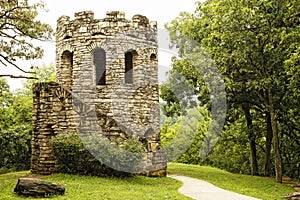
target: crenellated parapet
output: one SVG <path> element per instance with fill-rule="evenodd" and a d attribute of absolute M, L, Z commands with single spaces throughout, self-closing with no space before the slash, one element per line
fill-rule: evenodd
<path fill-rule="evenodd" d="M 64 16 L 60 17 L 57 21 L 57 28 L 56 32 L 57 38 L 57 42 L 65 39 L 69 39 L 73 37 L 77 37 L 81 35 L 93 37 L 99 35 L 106 36 L 110 36 L 126 32 L 132 30 L 134 33 L 138 29 L 142 30 L 147 32 L 148 36 L 151 37 L 151 32 L 155 34 L 157 27 L 157 23 L 153 21 L 149 21 L 147 17 L 137 14 L 133 16 L 131 20 L 125 19 L 125 13 L 121 11 L 111 11 L 106 13 L 106 18 L 102 19 L 94 19 L 94 13 L 91 11 L 85 11 L 81 12 L 75 13 L 75 17 L 72 21 L 69 16 Z M 139 35 L 141 35 L 141 31 L 139 31 Z M 138 34 L 135 35 L 139 38 Z"/>
<path fill-rule="evenodd" d="M 141 81 L 146 77 L 137 77 L 142 74 L 143 66 L 157 65 L 156 59 L 157 55 L 157 23 L 149 20 L 147 17 L 138 14 L 133 16 L 131 20 L 125 19 L 125 13 L 120 11 L 111 11 L 106 13 L 106 18 L 102 19 L 95 19 L 93 11 L 76 12 L 74 20 L 67 16 L 60 17 L 57 22 L 56 39 L 56 55 L 57 77 L 58 82 L 70 87 L 74 85 L 74 80 L 78 75 L 79 71 L 84 70 L 86 73 L 95 74 L 93 59 L 91 55 L 97 49 L 104 49 L 106 56 L 106 64 L 107 68 L 106 73 L 107 81 L 106 85 L 112 85 L 117 83 L 122 75 L 121 68 L 125 68 L 123 60 L 126 52 L 132 51 L 139 55 L 135 57 L 135 66 L 139 65 L 140 72 L 136 72 L 136 80 L 140 79 Z M 155 67 L 150 75 L 156 79 L 157 75 L 157 71 Z M 97 82 L 97 77 L 89 77 L 87 82 L 92 81 Z"/>

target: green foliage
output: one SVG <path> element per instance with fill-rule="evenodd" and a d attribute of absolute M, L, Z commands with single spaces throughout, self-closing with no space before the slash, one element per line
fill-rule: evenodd
<path fill-rule="evenodd" d="M 40 68 L 35 68 L 32 75 L 33 79 L 27 79 L 23 84 L 23 88 L 18 90 L 13 93 L 9 90 L 9 86 L 4 78 L 0 78 L 0 112 L 1 116 L 0 121 L 0 129 L 3 128 L 5 129 L 15 125 L 30 124 L 32 120 L 31 111 L 32 113 L 32 84 L 39 81 L 55 81 L 55 69 L 54 65 L 45 66 L 45 65 Z"/>
<path fill-rule="evenodd" d="M 0 63 L 5 66 L 15 67 L 22 72 L 27 72 L 24 67 L 18 66 L 16 63 L 17 59 L 28 60 L 40 58 L 43 56 L 43 51 L 41 47 L 36 45 L 33 41 L 38 40 L 46 41 L 52 39 L 53 31 L 50 25 L 43 23 L 39 20 L 37 18 L 38 13 L 40 10 L 44 10 L 44 6 L 43 2 L 30 5 L 27 0 L 2 0 L 0 3 L 0 41 L 1 45 L 0 58 Z M 14 77 L 12 74 L 3 74 L 2 76 L 9 76 Z"/>
<path fill-rule="evenodd" d="M 190 86 L 195 89 L 199 103 L 205 102 L 205 87 L 201 87 L 194 82 L 201 81 L 201 76 L 194 76 L 195 72 L 188 69 L 190 58 L 198 54 L 189 48 L 197 46 L 191 45 L 191 41 L 197 42 L 210 56 L 224 79 L 229 107 L 227 118 L 227 123 L 233 123 L 236 128 L 229 126 L 231 130 L 238 129 L 247 137 L 245 147 L 250 147 L 251 162 L 243 162 L 252 164 L 251 168 L 255 169 L 254 164 L 257 158 L 259 164 L 269 163 L 267 160 L 263 161 L 264 153 L 267 155 L 270 150 L 266 138 L 273 136 L 273 144 L 275 159 L 276 177 L 281 181 L 280 167 L 284 166 L 284 172 L 297 179 L 299 175 L 299 170 L 292 174 L 292 170 L 299 168 L 300 159 L 295 157 L 293 149 L 299 149 L 300 142 L 299 137 L 299 112 L 299 57 L 300 25 L 296 24 L 294 19 L 299 16 L 299 3 L 295 0 L 271 1 L 257 0 L 244 1 L 236 0 L 208 0 L 203 2 L 199 2 L 194 14 L 182 13 L 167 26 L 173 45 L 179 48 L 179 54 L 183 59 L 177 72 L 186 79 L 184 80 L 170 78 L 169 89 L 174 84 L 180 87 L 187 82 L 191 83 Z M 244 148 L 236 140 L 231 148 L 226 148 L 229 156 L 231 151 L 236 157 L 238 165 L 234 166 L 235 172 L 246 157 L 237 155 L 238 149 L 242 152 L 246 153 Z M 171 111 L 170 116 L 174 111 L 174 104 L 182 107 L 181 98 L 176 99 L 164 90 L 167 104 L 165 111 Z M 220 157 L 220 167 L 227 168 L 233 161 L 233 157 Z M 245 116 L 247 120 L 240 122 L 247 125 L 247 129 L 240 129 L 237 121 Z M 222 151 L 227 145 L 225 141 L 219 141 L 218 145 L 226 146 L 215 151 Z M 181 93 L 188 99 L 190 99 L 185 92 Z M 235 112 L 243 108 L 244 112 Z M 199 54 L 203 54 L 202 50 L 198 49 Z M 173 66 L 179 63 L 175 60 Z M 228 128 L 223 131 L 231 132 Z M 202 91 L 204 95 L 197 95 Z M 205 61 L 205 56 L 200 59 Z M 280 163 L 283 156 L 283 164 Z M 256 158 L 255 151 L 258 155 Z M 241 170 L 246 172 L 249 170 Z"/>
<path fill-rule="evenodd" d="M 5 130 L 0 130 L 0 144 L 1 148 L 0 155 L 0 168 L 4 172 L 14 170 L 18 170 L 16 171 L 22 170 L 29 169 L 30 165 L 31 151 L 31 127 L 29 127 L 25 125 L 21 125 Z"/>
<path fill-rule="evenodd" d="M 31 97 L 32 95 L 32 90 L 33 84 L 37 83 L 38 82 L 51 82 L 56 80 L 56 69 L 54 64 L 53 63 L 49 65 L 44 65 L 40 67 L 35 67 L 31 72 L 31 77 L 30 79 L 26 79 L 23 83 L 23 88 L 18 90 L 17 92 Z M 31 101 L 32 103 L 32 98 Z"/>
<path fill-rule="evenodd" d="M 88 148 L 85 147 L 79 136 L 75 132 L 70 134 L 60 134 L 52 138 L 51 143 L 52 149 L 60 167 L 60 171 L 64 173 L 77 174 L 91 175 L 102 176 L 129 176 L 133 174 L 125 172 L 115 170 L 109 167 L 110 166 L 123 165 L 129 162 L 134 163 L 139 161 L 140 159 L 139 155 L 133 156 L 122 155 L 123 151 L 115 149 L 119 148 L 111 144 L 101 136 L 86 137 L 84 138 L 85 142 L 85 145 L 88 145 Z M 143 151 L 143 147 L 139 140 L 135 138 L 129 138 L 124 144 L 124 150 L 129 151 L 135 153 L 140 153 Z M 90 152 L 94 154 L 101 153 L 101 158 L 96 159 Z M 109 166 L 104 165 L 109 163 Z M 91 145 L 88 144 L 90 141 Z"/>
<path fill-rule="evenodd" d="M 0 81 L 0 117 L 1 115 L 0 122 L 0 130 L 8 127 L 11 125 L 11 115 L 9 111 L 8 110 L 9 107 L 13 101 L 13 94 L 10 92 L 9 87 L 6 80 L 3 78 L 1 78 Z"/>
<path fill-rule="evenodd" d="M 32 108 L 31 101 L 31 97 L 18 93 L 14 94 L 10 92 L 8 85 L 4 79 L 0 79 L 0 112 L 1 116 L 0 121 L 0 145 L 1 149 L 0 154 L 0 171 L 4 172 L 8 171 L 17 170 L 22 170 L 29 169 L 30 165 L 31 147 L 31 134 L 32 130 L 31 123 L 31 112 Z"/>
<path fill-rule="evenodd" d="M 37 82 L 48 82 L 55 81 L 56 79 L 56 69 L 54 64 L 52 63 L 49 65 L 42 65 L 44 66 L 34 68 L 31 72 L 32 72 L 31 77 L 33 79 L 27 79 L 23 84 L 24 89 L 27 90 L 31 91 L 32 87 L 33 84 Z"/>
<path fill-rule="evenodd" d="M 209 100 L 210 96 L 210 88 L 207 86 L 214 81 L 211 65 L 212 65 L 212 62 L 201 48 L 199 48 L 197 43 L 196 46 L 191 49 L 185 51 L 181 58 L 172 58 L 172 69 L 168 73 L 168 81 L 160 86 L 160 98 L 164 101 L 162 102 L 163 110 L 164 114 L 169 117 L 176 115 L 186 114 L 186 110 L 193 107 L 197 106 L 204 106 L 210 109 L 210 104 Z"/>
<path fill-rule="evenodd" d="M 183 115 L 177 118 L 177 120 L 172 123 L 172 118 L 167 118 L 165 123 L 161 130 L 161 140 L 162 146 L 165 150 L 169 161 L 175 161 L 185 163 L 192 163 L 196 164 L 199 163 L 202 157 L 207 155 L 211 149 L 213 137 L 209 132 L 209 128 L 211 124 L 211 119 L 210 119 L 208 110 L 202 107 L 197 107 L 199 108 L 189 109 L 186 115 Z"/>
<path fill-rule="evenodd" d="M 291 177 L 292 177 L 295 179 L 300 180 L 300 157 L 299 159 L 300 151 L 300 144 L 299 140 L 291 140 L 291 139 L 288 135 L 284 135 L 282 139 L 281 147 L 282 151 L 283 167 L 283 172 L 286 176 Z M 298 131 L 297 135 L 294 136 L 294 135 L 290 137 L 300 137 L 300 133 Z"/>
<path fill-rule="evenodd" d="M 282 106 L 282 111 L 280 120 L 283 122 L 284 126 L 281 127 L 283 133 L 285 133 L 282 139 L 284 141 L 281 143 L 283 151 L 284 171 L 288 176 L 293 177 L 300 179 L 300 143 L 300 100 L 300 87 L 299 89 L 300 81 L 300 46 L 289 58 L 285 63 L 285 67 L 289 76 L 288 81 L 288 86 L 283 99 Z"/>
<path fill-rule="evenodd" d="M 12 125 L 31 124 L 32 120 L 32 97 L 25 94 L 21 92 L 16 92 L 13 97 L 13 101 L 9 106 L 6 111 L 10 114 L 11 120 Z"/>
<path fill-rule="evenodd" d="M 246 121 L 244 116 L 242 116 L 238 119 L 234 116 L 233 116 L 227 118 L 228 122 L 224 127 L 222 133 L 213 149 L 208 156 L 204 158 L 201 162 L 201 164 L 216 167 L 234 173 L 251 174 L 251 164 L 249 148 L 249 137 L 247 132 L 247 128 Z M 257 149 L 258 174 L 256 175 L 262 174 L 265 160 L 264 155 L 265 154 L 264 150 L 265 138 L 259 134 L 255 139 L 256 143 L 260 148 Z M 262 128 L 265 126 L 264 121 L 253 120 L 254 129 L 258 134 Z M 232 116 L 235 113 L 242 112 L 238 109 L 234 110 L 234 112 L 231 112 Z M 272 170 L 270 175 L 274 175 Z M 234 121 L 228 121 L 234 119 Z"/>
<path fill-rule="evenodd" d="M 250 167 L 249 158 L 250 156 L 248 148 L 246 148 L 248 145 L 248 141 L 246 133 L 247 128 L 244 123 L 239 122 L 235 122 L 230 125 L 230 127 L 226 127 L 211 153 L 203 162 L 203 164 L 208 165 L 222 169 L 223 169 L 229 172 L 236 173 L 251 174 Z"/>
<path fill-rule="evenodd" d="M 0 143 L 1 150 L 0 157 L 0 171 L 4 172 L 14 170 L 22 170 L 29 169 L 30 166 L 31 148 L 30 140 L 32 131 L 32 99 L 31 84 L 36 80 L 28 79 L 25 84 L 25 88 L 17 91 L 13 93 L 9 90 L 9 86 L 4 78 L 0 78 L 0 138 L 1 142 Z M 52 80 L 55 76 L 54 70 L 54 66 L 53 65 L 49 66 L 44 66 L 41 68 L 35 70 L 35 76 L 41 80 Z"/>
<path fill-rule="evenodd" d="M 124 148 L 125 150 L 133 153 L 143 153 L 144 151 L 144 147 L 142 143 L 140 141 L 138 137 L 131 136 L 133 137 L 129 137 L 123 142 Z"/>

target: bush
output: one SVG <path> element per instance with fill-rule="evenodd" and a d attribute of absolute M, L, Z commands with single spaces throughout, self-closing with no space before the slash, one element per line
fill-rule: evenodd
<path fill-rule="evenodd" d="M 101 136 L 93 136 L 84 138 L 85 140 L 85 145 L 88 145 L 88 148 L 85 147 L 77 133 L 72 133 L 70 134 L 60 134 L 52 138 L 51 143 L 54 155 L 56 158 L 60 167 L 60 171 L 64 173 L 73 174 L 90 175 L 110 177 L 114 177 L 131 176 L 133 173 L 124 172 L 115 170 L 116 165 L 120 165 L 125 164 L 129 162 L 139 162 L 141 158 L 140 158 L 139 154 L 136 154 L 136 157 L 128 157 L 125 155 L 118 154 L 119 152 L 109 143 Z M 129 138 L 124 144 L 124 149 L 136 153 L 139 153 L 142 151 L 142 144 L 135 138 Z M 101 152 L 102 156 L 97 159 L 92 155 L 96 155 Z M 103 164 L 104 163 L 109 163 L 109 166 L 115 166 L 114 169 Z M 116 157 L 110 156 L 114 153 L 122 156 Z M 94 145 L 96 141 L 97 145 Z M 125 165 L 120 167 L 126 167 Z M 91 145 L 87 144 L 90 142 Z M 90 150 L 93 154 L 90 153 Z"/>
<path fill-rule="evenodd" d="M 30 168 L 31 154 L 31 135 L 32 131 L 31 126 L 22 125 L 24 126 L 19 126 L 5 130 L 0 130 L 0 145 L 1 149 L 0 154 L 0 173 L 6 173 L 4 172 L 14 171 L 27 170 Z"/>

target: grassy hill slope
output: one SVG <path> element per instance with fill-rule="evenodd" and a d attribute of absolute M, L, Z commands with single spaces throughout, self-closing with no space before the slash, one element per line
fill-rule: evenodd
<path fill-rule="evenodd" d="M 282 199 L 282 197 L 288 194 L 295 192 L 293 188 L 284 184 L 277 183 L 273 178 L 260 177 L 256 176 L 251 176 L 239 174 L 234 174 L 218 169 L 210 167 L 194 165 L 189 165 L 176 163 L 172 163 L 168 165 L 168 173 L 182 175 L 200 179 L 211 183 L 221 188 L 231 191 L 250 196 L 258 198 L 264 200 L 277 200 Z"/>

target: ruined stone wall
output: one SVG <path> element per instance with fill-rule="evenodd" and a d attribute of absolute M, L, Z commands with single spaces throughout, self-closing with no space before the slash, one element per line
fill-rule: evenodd
<path fill-rule="evenodd" d="M 56 41 L 56 50 L 57 88 L 52 85 L 36 85 L 42 90 L 46 90 L 44 96 L 36 93 L 34 99 L 34 116 L 39 116 L 41 112 L 45 114 L 40 118 L 47 117 L 47 121 L 57 121 L 54 116 L 61 117 L 61 112 L 54 109 L 60 98 L 55 97 L 55 90 L 61 90 L 68 91 L 89 109 L 94 110 L 101 133 L 112 141 L 124 141 L 130 135 L 138 136 L 144 144 L 147 155 L 143 161 L 145 165 L 157 164 L 155 168 L 162 168 L 165 163 L 163 154 L 158 152 L 160 148 L 159 117 L 158 71 L 157 54 L 157 31 L 156 22 L 151 22 L 143 15 L 134 15 L 131 20 L 126 19 L 124 13 L 117 11 L 108 12 L 105 19 L 94 19 L 94 13 L 90 11 L 75 13 L 74 20 L 67 16 L 60 17 L 57 22 Z M 38 137 L 45 136 L 48 143 L 49 137 L 40 130 L 35 128 L 39 126 L 44 126 L 42 120 L 34 119 L 34 132 L 36 136 L 33 140 L 33 163 L 41 163 L 39 155 L 46 156 L 41 149 Z M 69 114 L 64 116 L 66 128 L 60 127 L 63 122 L 55 123 L 54 134 L 60 129 L 66 132 L 73 131 L 74 127 L 78 129 L 79 124 L 84 124 L 78 116 L 75 121 Z M 126 80 L 126 66 L 130 65 L 126 63 L 126 55 L 129 51 L 132 55 L 130 62 L 132 68 L 128 73 L 132 73 L 131 80 Z M 105 65 L 104 80 L 100 85 L 98 72 L 103 65 Z M 97 50 L 104 52 L 100 60 L 97 56 Z M 85 112 L 76 112 L 80 115 Z M 45 109 L 44 104 L 49 106 Z M 79 128 L 90 128 L 87 126 Z M 75 109 L 69 106 L 70 110 Z"/>
<path fill-rule="evenodd" d="M 76 131 L 76 126 L 74 123 L 72 111 L 71 96 L 69 92 L 62 87 L 58 83 L 53 82 L 49 83 L 38 83 L 34 85 L 33 90 L 33 123 L 32 146 L 32 156 L 31 169 L 33 173 L 45 174 L 49 174 L 58 171 L 58 167 L 53 156 L 50 144 L 51 137 L 61 133 L 74 132 Z"/>

